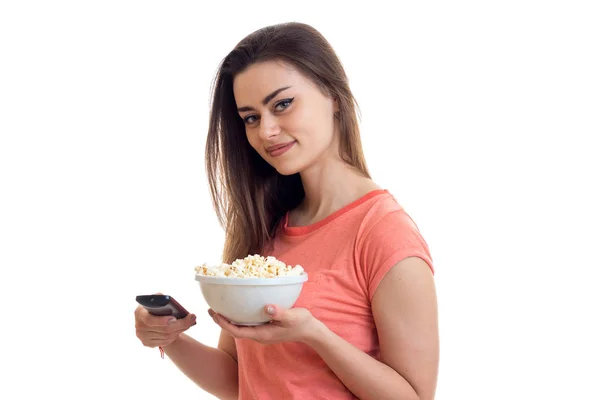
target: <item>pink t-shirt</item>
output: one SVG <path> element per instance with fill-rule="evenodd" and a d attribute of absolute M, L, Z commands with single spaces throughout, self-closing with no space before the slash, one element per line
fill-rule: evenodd
<path fill-rule="evenodd" d="M 305 282 L 300 296 L 294 306 L 306 308 L 335 333 L 374 358 L 379 359 L 379 344 L 371 308 L 371 300 L 384 275 L 399 261 L 412 256 L 420 257 L 427 262 L 433 273 L 433 266 L 428 247 L 414 222 L 387 190 L 377 190 L 369 193 L 323 220 L 305 227 L 287 227 L 287 217 L 283 222 L 270 254 L 290 265 L 300 264 L 307 272 L 309 279 Z M 247 339 L 236 339 L 239 370 L 239 400 L 273 400 L 290 399 L 323 400 L 356 399 L 351 393 L 310 346 L 301 343 L 291 342 L 263 345 Z"/>

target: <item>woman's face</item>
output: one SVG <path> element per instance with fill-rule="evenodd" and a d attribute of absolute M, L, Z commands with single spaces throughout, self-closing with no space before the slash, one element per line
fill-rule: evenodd
<path fill-rule="evenodd" d="M 244 120 L 247 138 L 251 146 L 272 166 L 281 174 L 288 175 L 303 171 L 330 156 L 335 157 L 337 152 L 337 138 L 335 118 L 336 104 L 331 98 L 326 97 L 314 83 L 287 64 L 272 61 L 253 64 L 235 77 L 233 86 L 235 99 L 240 117 Z"/>

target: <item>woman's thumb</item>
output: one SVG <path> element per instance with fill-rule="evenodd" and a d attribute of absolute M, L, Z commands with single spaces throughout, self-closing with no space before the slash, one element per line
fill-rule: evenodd
<path fill-rule="evenodd" d="M 281 318 L 281 313 L 279 308 L 275 305 L 267 305 L 265 308 L 265 313 L 271 317 L 271 319 L 279 321 Z"/>

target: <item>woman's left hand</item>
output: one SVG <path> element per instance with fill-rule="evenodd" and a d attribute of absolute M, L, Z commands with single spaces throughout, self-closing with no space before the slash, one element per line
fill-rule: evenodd
<path fill-rule="evenodd" d="M 316 330 L 318 321 L 306 308 L 294 308 L 283 310 L 275 305 L 267 305 L 264 312 L 271 317 L 272 321 L 264 325 L 256 326 L 238 326 L 231 323 L 223 316 L 209 309 L 208 313 L 219 326 L 236 338 L 245 338 L 253 340 L 262 344 L 271 344 L 283 342 L 304 342 L 310 339 Z"/>

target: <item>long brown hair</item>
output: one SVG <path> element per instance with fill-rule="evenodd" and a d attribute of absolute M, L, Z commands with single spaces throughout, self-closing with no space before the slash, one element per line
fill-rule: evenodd
<path fill-rule="evenodd" d="M 213 204 L 220 223 L 225 230 L 225 243 L 223 251 L 223 262 L 229 263 L 250 254 L 261 254 L 276 233 L 277 226 L 286 212 L 298 206 L 305 196 L 299 173 L 283 176 L 267 163 L 250 145 L 246 137 L 244 122 L 237 112 L 233 89 L 234 77 L 256 62 L 277 60 L 290 64 L 312 81 L 329 97 L 337 100 L 339 108 L 338 122 L 340 135 L 340 155 L 344 161 L 353 166 L 365 176 L 369 175 L 363 153 L 357 117 L 357 105 L 349 86 L 347 77 L 342 65 L 328 41 L 313 27 L 300 23 L 284 23 L 263 28 L 248 35 L 224 58 L 214 80 L 212 90 L 212 104 L 205 153 L 205 163 Z"/>

